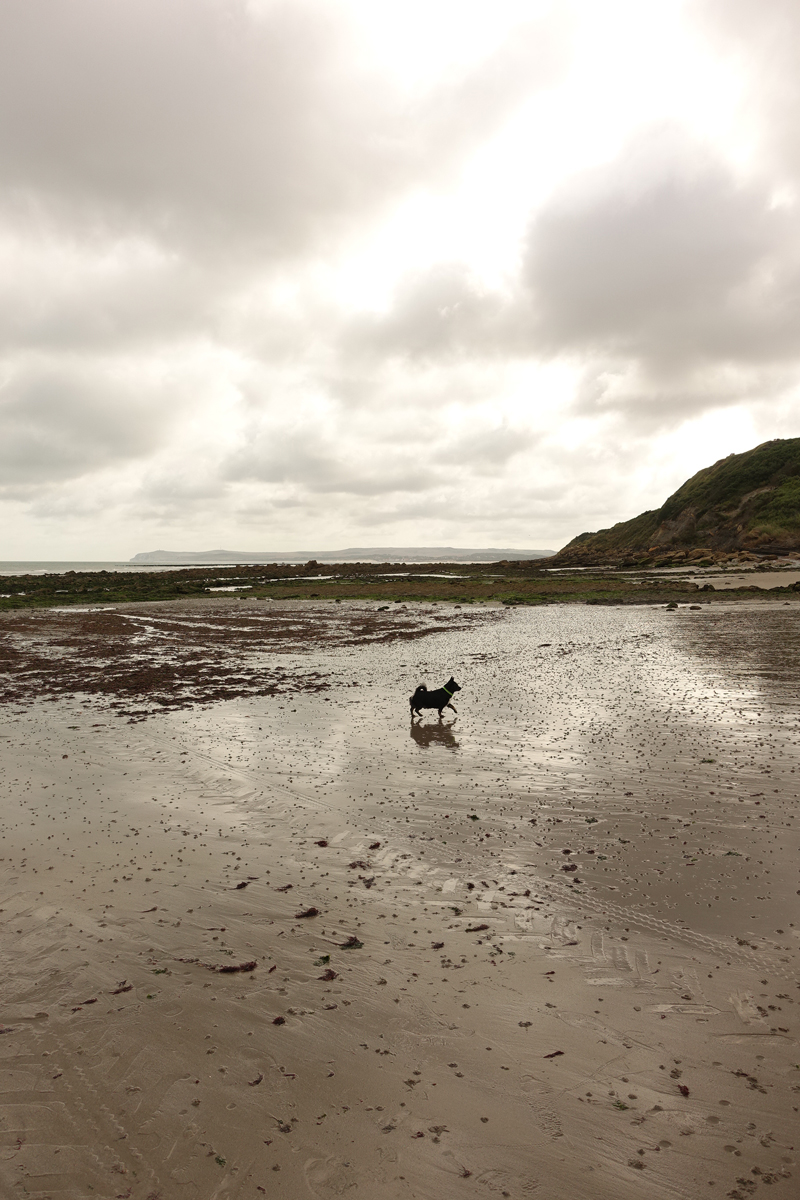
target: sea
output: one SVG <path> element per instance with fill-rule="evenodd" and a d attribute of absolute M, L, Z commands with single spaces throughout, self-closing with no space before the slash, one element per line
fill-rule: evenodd
<path fill-rule="evenodd" d="M 79 572 L 98 572 L 103 571 L 132 572 L 172 570 L 176 568 L 167 564 L 134 564 L 130 562 L 94 561 L 20 561 L 9 560 L 0 562 L 0 576 L 60 574 L 65 574 L 70 571 Z"/>

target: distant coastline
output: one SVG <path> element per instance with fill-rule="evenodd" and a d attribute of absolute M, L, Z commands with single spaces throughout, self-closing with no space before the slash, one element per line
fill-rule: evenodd
<path fill-rule="evenodd" d="M 308 562 L 331 563 L 357 562 L 372 563 L 416 563 L 525 561 L 548 557 L 554 554 L 553 550 L 498 548 L 465 548 L 435 546 L 431 547 L 352 547 L 335 551 L 275 551 L 253 552 L 231 551 L 222 549 L 207 551 L 171 551 L 159 550 L 135 554 L 129 563 L 139 565 L 234 565 L 259 563 L 300 564 Z"/>
<path fill-rule="evenodd" d="M 549 557 L 556 552 L 549 550 L 527 550 L 496 548 L 411 547 L 410 548 L 351 548 L 341 551 L 256 552 L 214 551 L 187 552 L 179 551 L 157 551 L 141 553 L 128 560 L 0 560 L 0 576 L 35 575 L 78 573 L 163 571 L 179 568 L 217 566 L 224 567 L 266 564 L 295 566 L 311 562 L 326 563 L 457 563 L 461 564 L 524 561 Z"/>

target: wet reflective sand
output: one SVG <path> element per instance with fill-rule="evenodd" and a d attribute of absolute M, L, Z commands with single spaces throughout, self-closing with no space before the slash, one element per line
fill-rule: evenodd
<path fill-rule="evenodd" d="M 237 647 L 244 695 L 130 723 L 115 716 L 111 694 L 6 710 L 3 838 L 4 1093 L 0 1114 L 13 1137 L 0 1179 L 31 1194 L 164 1196 L 483 1196 L 609 1197 L 727 1195 L 774 1182 L 787 1198 L 798 1181 L 793 1147 L 800 1103 L 796 1010 L 799 920 L 798 604 L 664 609 L 569 606 L 508 610 L 419 606 L 413 639 L 369 638 L 375 605 L 352 605 L 363 642 L 324 635 L 332 618 L 346 627 L 345 605 L 302 606 L 303 644 Z M 452 673 L 461 685 L 454 714 L 410 722 L 407 699 L 418 682 L 439 687 Z M 254 694 L 259 665 L 273 678 L 314 679 L 314 690 Z M 256 969 L 220 974 L 219 967 L 254 962 Z M 202 610 L 187 603 L 180 619 L 193 622 Z M 380 622 L 411 620 L 390 610 Z"/>

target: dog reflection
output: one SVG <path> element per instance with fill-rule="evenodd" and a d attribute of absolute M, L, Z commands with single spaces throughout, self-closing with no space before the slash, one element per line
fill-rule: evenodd
<path fill-rule="evenodd" d="M 459 749 L 459 743 L 456 739 L 452 729 L 453 722 L 449 723 L 440 721 L 435 723 L 427 724 L 412 722 L 410 730 L 412 739 L 421 747 L 426 748 L 432 745 L 438 745 L 454 750 Z"/>

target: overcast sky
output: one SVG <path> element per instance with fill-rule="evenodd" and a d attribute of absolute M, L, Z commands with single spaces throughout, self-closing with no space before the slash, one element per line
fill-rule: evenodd
<path fill-rule="evenodd" d="M 770 438 L 800 436 L 800 4 L 795 0 L 171 0 L 0 0 L 0 559 L 122 558 L 149 549 L 335 549 L 350 545 L 490 545 L 557 549 L 573 536 L 655 508 L 694 470 Z"/>

